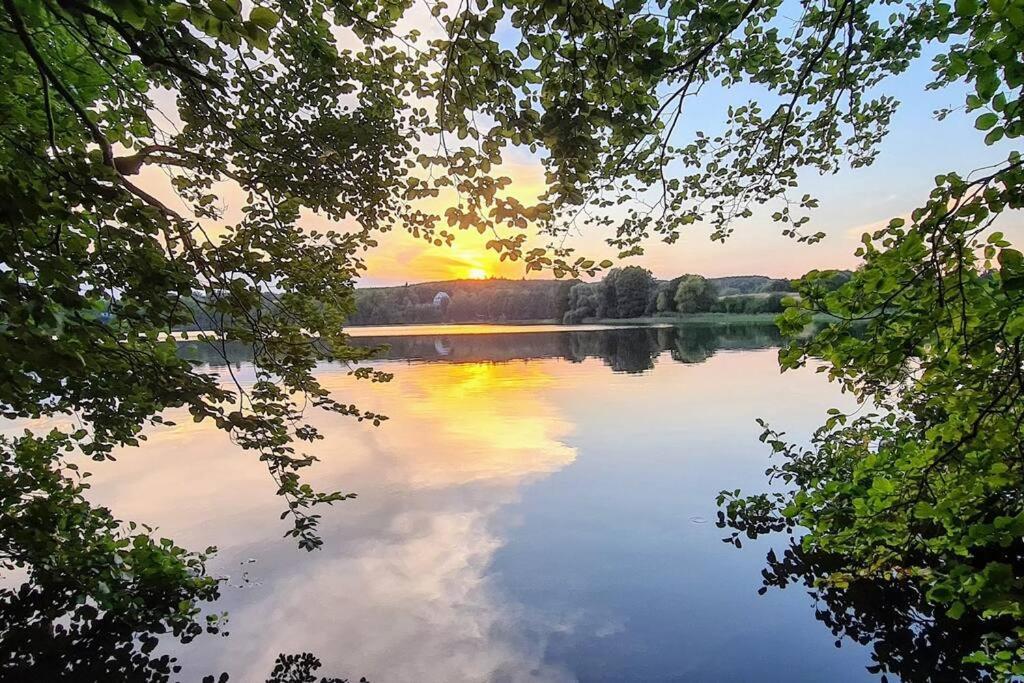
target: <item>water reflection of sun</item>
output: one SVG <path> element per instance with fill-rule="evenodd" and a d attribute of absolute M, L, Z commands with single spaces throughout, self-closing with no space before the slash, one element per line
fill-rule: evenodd
<path fill-rule="evenodd" d="M 323 489 L 359 492 L 358 500 L 324 516 L 325 552 L 312 562 L 294 563 L 291 544 L 259 554 L 262 594 L 231 593 L 237 633 L 230 650 L 246 681 L 271 669 L 268 653 L 310 648 L 334 670 L 353 667 L 377 680 L 411 683 L 430 671 L 430 680 L 461 681 L 503 680 L 566 683 L 574 678 L 544 660 L 546 632 L 535 638 L 533 628 L 549 629 L 545 618 L 510 598 L 490 576 L 495 552 L 507 542 L 499 510 L 518 501 L 523 483 L 555 472 L 573 463 L 577 453 L 568 440 L 574 426 L 548 392 L 562 382 L 560 362 L 549 359 L 534 362 L 382 364 L 396 371 L 394 381 L 380 384 L 355 381 L 343 365 L 323 365 L 318 374 L 325 387 L 365 408 L 386 411 L 391 419 L 374 429 L 333 413 L 310 412 L 325 438 L 310 450 L 322 459 L 309 473 L 311 483 Z M 135 517 L 154 521 L 197 548 L 214 543 L 221 548 L 218 567 L 237 567 L 256 545 L 266 549 L 283 531 L 254 521 L 272 519 L 280 512 L 262 464 L 254 458 L 239 458 L 228 445 L 217 445 L 213 458 L 206 444 L 226 442 L 210 423 L 180 419 L 180 411 L 171 411 L 181 428 L 155 430 L 144 451 L 148 457 L 123 458 L 124 467 L 109 471 L 97 499 Z M 199 643 L 199 653 L 190 649 L 194 670 L 224 653 Z M 265 611 L 287 619 L 291 630 L 267 631 L 263 615 Z M 344 662 L 335 643 L 346 640 Z"/>
<path fill-rule="evenodd" d="M 569 465 L 576 458 L 576 450 L 566 442 L 574 425 L 562 416 L 556 404 L 545 397 L 544 390 L 558 384 L 553 363 L 502 363 L 425 363 L 398 368 L 393 382 L 377 384 L 354 382 L 344 372 L 325 374 L 321 380 L 324 387 L 365 408 L 386 413 L 390 419 L 378 428 L 354 428 L 350 421 L 338 418 L 318 425 L 326 438 L 322 469 L 333 470 L 333 476 L 344 477 L 345 485 L 379 488 L 383 477 L 416 489 L 458 486 L 473 482 L 489 482 L 513 485 L 528 477 L 550 473 Z M 361 482 L 351 479 L 365 467 L 372 481 Z M 387 455 L 388 465 L 383 465 L 381 455 Z M 343 459 L 331 454 L 344 453 Z"/>
<path fill-rule="evenodd" d="M 404 459 L 403 468 L 414 486 L 444 486 L 482 480 L 516 482 L 526 476 L 555 471 L 575 460 L 575 450 L 563 441 L 572 428 L 552 405 L 538 397 L 538 390 L 555 381 L 540 365 L 475 363 L 425 365 L 403 375 L 399 381 L 405 380 L 410 409 L 401 427 L 397 419 L 387 423 L 393 439 L 399 430 L 408 431 L 408 444 L 422 444 L 422 434 L 431 434 L 431 453 L 427 455 L 422 447 L 410 449 L 417 457 Z"/>

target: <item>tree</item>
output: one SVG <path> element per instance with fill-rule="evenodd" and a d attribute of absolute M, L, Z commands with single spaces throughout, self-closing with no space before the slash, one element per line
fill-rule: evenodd
<path fill-rule="evenodd" d="M 682 275 L 674 295 L 675 309 L 682 313 L 693 313 L 710 311 L 717 298 L 715 285 L 700 275 Z"/>
<path fill-rule="evenodd" d="M 793 285 L 791 280 L 783 278 L 779 279 L 773 279 L 766 283 L 759 291 L 766 293 L 775 292 L 788 292 L 793 291 Z"/>
<path fill-rule="evenodd" d="M 667 312 L 675 310 L 675 304 L 673 292 L 666 288 L 660 288 L 657 294 L 655 308 L 657 312 Z"/>
<path fill-rule="evenodd" d="M 426 192 L 413 181 L 409 163 L 427 116 L 406 104 L 422 85 L 417 59 L 386 45 L 397 17 L 387 8 L 268 1 L 244 9 L 237 0 L 198 2 L 70 0 L 57 3 L 2 0 L 0 21 L 0 240 L 4 245 L 0 261 L 0 408 L 5 419 L 74 416 L 79 428 L 0 438 L 0 560 L 5 571 L 21 570 L 27 578 L 18 595 L 52 594 L 47 624 L 74 623 L 83 611 L 98 613 L 99 621 L 143 636 L 167 632 L 184 639 L 218 627 L 216 615 L 198 619 L 204 604 L 216 598 L 219 581 L 205 573 L 206 552 L 190 552 L 90 505 L 83 495 L 82 457 L 106 461 L 116 447 L 137 446 L 165 408 L 184 407 L 196 421 L 210 420 L 267 465 L 290 524 L 288 532 L 305 549 L 318 548 L 317 509 L 352 497 L 341 491 L 318 492 L 301 482 L 300 472 L 314 461 L 298 447 L 321 436 L 303 417 L 303 404 L 378 424 L 384 418 L 332 397 L 312 373 L 318 359 L 357 362 L 368 353 L 348 346 L 341 327 L 352 308 L 352 283 L 375 231 L 399 225 L 442 241 L 448 234 L 432 229 L 437 217 L 412 210 L 414 200 Z M 181 357 L 168 333 L 198 323 L 214 325 L 211 349 L 242 343 L 252 349 L 256 381 L 227 386 Z M 305 210 L 356 226 L 350 231 L 306 231 L 296 222 Z M 136 177 L 154 165 L 174 175 L 165 193 L 143 189 Z M 233 183 L 239 197 L 232 224 L 226 226 L 214 183 Z M 337 50 L 334 27 L 347 31 L 357 50 Z M 356 376 L 384 380 L 388 376 L 362 367 Z"/>
<path fill-rule="evenodd" d="M 790 196 L 801 168 L 833 173 L 845 162 L 855 167 L 871 164 L 899 102 L 885 92 L 885 80 L 926 53 L 933 62 L 931 89 L 948 88 L 981 133 L 985 145 L 1018 140 L 1024 130 L 1024 26 L 1022 1 L 943 0 L 872 2 L 802 0 L 798 12 L 782 11 L 782 0 L 737 0 L 543 4 L 515 1 L 479 11 L 469 7 L 448 20 L 455 66 L 445 84 L 446 122 L 468 127 L 478 111 L 493 115 L 493 125 L 480 135 L 543 147 L 550 179 L 546 231 L 557 236 L 587 226 L 615 228 L 609 244 L 633 256 L 655 235 L 672 243 L 688 225 L 707 223 L 715 240 L 731 235 L 734 220 L 764 205 L 788 236 L 813 244 L 824 234 L 805 229 L 815 198 Z M 1024 203 L 1021 154 L 1013 149 L 999 162 L 973 173 L 954 168 L 936 178 L 930 197 L 910 216 L 864 236 L 859 269 L 834 292 L 813 273 L 799 283 L 800 300 L 779 321 L 789 335 L 803 329 L 816 312 L 839 319 L 810 340 L 796 340 L 780 358 L 785 369 L 821 358 L 831 378 L 878 411 L 857 416 L 831 415 L 809 449 L 794 448 L 768 430 L 764 436 L 784 459 L 772 472 L 793 491 L 747 498 L 723 493 L 727 523 L 758 529 L 807 529 L 802 548 L 831 555 L 836 570 L 824 579 L 841 589 L 860 580 L 912 581 L 932 607 L 952 618 L 982 619 L 991 633 L 969 657 L 989 675 L 1008 681 L 1024 673 L 1024 602 L 1021 598 L 1024 506 L 1024 380 L 1021 351 L 1024 335 L 1024 258 L 992 224 Z M 710 84 L 727 88 L 742 83 L 755 85 L 766 97 L 729 106 L 723 131 L 682 138 L 684 103 Z M 610 206 L 627 207 L 622 221 L 609 215 Z"/>
<path fill-rule="evenodd" d="M 605 305 L 605 309 L 601 317 L 624 318 L 638 317 L 644 315 L 647 308 L 649 298 L 655 286 L 655 281 L 650 271 L 638 266 L 630 266 L 623 268 L 617 268 L 610 270 L 602 282 Z"/>
<path fill-rule="evenodd" d="M 577 324 L 588 318 L 600 317 L 599 313 L 602 308 L 602 304 L 604 297 L 603 285 L 599 283 L 580 283 L 573 286 L 569 291 L 567 309 L 563 317 L 563 322 L 567 324 Z"/>

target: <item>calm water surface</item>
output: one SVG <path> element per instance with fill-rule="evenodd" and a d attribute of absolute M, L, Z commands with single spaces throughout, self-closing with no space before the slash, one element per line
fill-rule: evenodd
<path fill-rule="evenodd" d="M 763 489 L 767 455 L 754 418 L 764 417 L 799 440 L 819 424 L 826 408 L 844 404 L 836 389 L 811 371 L 779 374 L 772 328 L 684 328 L 460 334 L 434 329 L 395 338 L 375 329 L 359 343 L 390 345 L 379 364 L 396 374 L 387 386 L 353 381 L 342 366 L 322 365 L 322 382 L 345 399 L 391 416 L 379 429 L 332 415 L 315 419 L 325 434 L 311 478 L 319 487 L 358 492 L 358 498 L 325 510 L 322 525 L 325 547 L 310 555 L 283 538 L 282 506 L 260 462 L 236 449 L 214 428 L 187 420 L 150 434 L 149 442 L 110 465 L 96 465 L 93 498 L 111 506 L 120 517 L 153 523 L 185 547 L 219 546 L 213 570 L 232 577 L 217 608 L 230 612 L 229 637 L 206 636 L 176 649 L 186 681 L 226 669 L 238 681 L 264 680 L 278 652 L 314 652 L 325 662 L 321 674 L 369 678 L 373 683 L 498 681 L 875 681 L 865 670 L 869 651 L 847 641 L 838 650 L 829 631 L 816 621 L 812 599 L 799 588 L 757 595 L 767 542 L 749 543 L 739 550 L 720 541 L 725 532 L 715 527 L 715 495 L 721 488 Z M 248 366 L 241 355 L 234 374 L 248 378 Z M 202 358 L 200 346 L 184 348 Z"/>

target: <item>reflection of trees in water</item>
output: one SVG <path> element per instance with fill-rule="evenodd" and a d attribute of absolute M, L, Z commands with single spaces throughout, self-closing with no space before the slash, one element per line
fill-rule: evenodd
<path fill-rule="evenodd" d="M 595 332 L 570 333 L 571 349 L 569 359 L 578 361 L 588 357 L 601 357 L 614 371 L 632 373 L 643 372 L 652 368 L 655 360 L 666 350 L 673 361 L 684 363 L 703 363 L 721 350 L 760 349 L 780 346 L 783 340 L 774 325 L 755 324 L 751 325 L 692 325 L 656 328 L 628 328 Z"/>
<path fill-rule="evenodd" d="M 719 334 L 707 327 L 694 327 L 683 330 L 676 330 L 670 337 L 668 349 L 673 360 L 682 363 L 700 363 L 714 355 L 719 350 Z"/>
<path fill-rule="evenodd" d="M 815 601 L 815 616 L 839 639 L 846 638 L 872 648 L 872 663 L 867 669 L 872 673 L 893 674 L 906 683 L 932 681 L 973 683 L 992 679 L 973 665 L 964 663 L 964 658 L 981 647 L 984 635 L 993 631 L 993 622 L 966 615 L 953 619 L 929 605 L 924 594 L 910 581 L 895 579 L 887 582 L 857 579 L 844 588 L 832 587 L 821 582 L 842 566 L 826 557 L 807 557 L 794 541 L 780 558 L 770 551 L 761 593 L 771 587 L 784 588 L 791 584 L 803 586 Z"/>
<path fill-rule="evenodd" d="M 627 328 L 590 332 L 574 332 L 569 334 L 570 351 L 565 357 L 577 363 L 589 357 L 601 358 L 615 372 L 639 373 L 653 368 L 655 359 L 662 351 L 656 328 Z"/>
<path fill-rule="evenodd" d="M 159 638 L 166 634 L 160 623 L 134 623 L 123 619 L 111 611 L 102 612 L 90 604 L 68 605 L 65 591 L 55 588 L 46 589 L 27 583 L 18 588 L 0 590 L 0 681 L 114 681 L 130 683 L 161 683 L 176 680 L 181 667 L 173 656 L 155 653 Z M 347 679 L 318 677 L 316 673 L 322 664 L 310 652 L 294 655 L 279 655 L 272 671 L 268 672 L 267 683 L 346 683 Z M 205 677 L 203 682 L 222 683 L 231 679 L 226 672 Z"/>
<path fill-rule="evenodd" d="M 433 360 L 449 362 L 501 362 L 521 359 L 562 358 L 578 363 L 588 358 L 600 358 L 614 371 L 632 373 L 643 372 L 652 368 L 657 357 L 667 351 L 675 362 L 700 363 L 722 350 L 759 349 L 781 346 L 782 339 L 773 323 L 756 324 L 700 325 L 695 324 L 676 327 L 635 327 L 599 330 L 546 332 L 496 333 L 453 335 L 426 334 L 395 337 L 365 337 L 352 339 L 353 345 L 381 347 L 377 357 L 382 360 Z M 245 345 L 227 343 L 222 350 L 220 343 L 215 349 L 205 342 L 190 341 L 178 343 L 181 354 L 198 362 L 214 366 L 223 364 L 223 351 L 234 364 L 251 360 L 251 349 Z"/>
<path fill-rule="evenodd" d="M 158 640 L 151 625 L 128 623 L 109 612 L 101 613 L 92 605 L 68 605 L 61 590 L 44 590 L 26 582 L 19 589 L 0 591 L 0 679 L 23 681 L 60 681 L 65 680 L 96 681 L 168 681 L 179 669 L 174 659 L 166 655 L 156 656 L 149 655 Z"/>

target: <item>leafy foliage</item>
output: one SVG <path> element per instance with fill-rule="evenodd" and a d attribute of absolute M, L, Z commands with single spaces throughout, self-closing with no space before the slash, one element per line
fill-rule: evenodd
<path fill-rule="evenodd" d="M 714 238 L 726 238 L 736 217 L 749 217 L 756 206 L 771 205 L 786 234 L 804 241 L 817 241 L 821 233 L 802 234 L 806 211 L 817 204 L 811 196 L 789 197 L 801 167 L 832 173 L 845 161 L 854 167 L 871 163 L 897 103 L 893 97 L 876 92 L 886 77 L 903 71 L 928 41 L 950 24 L 948 4 L 886 1 L 884 13 L 869 2 L 800 2 L 803 12 L 780 12 L 782 0 L 719 0 L 699 3 L 682 0 L 552 3 L 519 2 L 461 6 L 452 17 L 440 12 L 450 38 L 444 45 L 452 59 L 440 88 L 442 125 L 480 139 L 487 150 L 513 144 L 545 149 L 550 182 L 541 219 L 547 232 L 558 238 L 581 225 L 615 228 L 610 243 L 624 254 L 637 254 L 652 235 L 673 242 L 686 227 L 707 219 Z M 699 131 L 688 140 L 674 138 L 687 101 L 707 86 L 729 87 L 747 81 L 765 93 L 764 99 L 731 106 L 726 113 L 726 129 L 717 135 Z M 629 214 L 621 223 L 608 208 L 623 205 Z M 494 125 L 475 127 L 476 112 L 488 115 Z"/>
<path fill-rule="evenodd" d="M 111 460 L 117 448 L 140 445 L 145 426 L 163 424 L 162 410 L 185 406 L 196 421 L 210 420 L 265 463 L 282 499 L 292 535 L 306 550 L 318 547 L 316 507 L 345 500 L 352 494 L 314 491 L 299 478 L 314 459 L 298 451 L 295 443 L 321 438 L 302 416 L 303 404 L 377 423 L 384 418 L 331 397 L 311 372 L 319 360 L 358 361 L 369 351 L 348 347 L 341 327 L 352 310 L 352 283 L 374 232 L 429 220 L 411 209 L 408 162 L 424 119 L 405 104 L 418 88 L 416 60 L 383 45 L 382 33 L 396 18 L 374 7 L 330 8 L 322 3 L 266 2 L 245 12 L 237 1 L 186 2 L 74 0 L 58 3 L 3 0 L 0 20 L 0 240 L 4 245 L 0 275 L 0 414 L 75 428 L 0 441 L 2 511 L 0 557 L 5 571 L 23 570 L 28 581 L 13 601 L 53 600 L 40 624 L 66 616 L 65 634 L 80 633 L 78 621 L 109 620 L 142 635 L 166 631 L 186 640 L 200 631 L 200 605 L 217 597 L 217 581 L 205 575 L 204 559 L 90 505 L 72 474 L 85 458 Z M 170 332 L 195 322 L 195 312 L 215 323 L 211 349 L 233 342 L 251 347 L 256 380 L 227 386 L 179 356 Z M 356 227 L 346 232 L 301 230 L 296 221 L 308 210 Z M 137 184 L 136 176 L 158 166 L 172 174 L 164 200 Z M 216 183 L 231 183 L 241 197 L 237 220 L 225 225 Z M 334 26 L 352 31 L 361 49 L 337 50 Z M 386 378 L 360 369 L 358 377 Z"/>
<path fill-rule="evenodd" d="M 310 653 L 303 653 L 296 655 L 279 654 L 267 683 L 348 683 L 349 679 L 317 677 L 315 672 L 322 666 L 320 660 Z M 365 677 L 361 677 L 358 683 L 370 683 Z"/>
<path fill-rule="evenodd" d="M 772 285 L 773 279 L 763 276 L 752 275 L 754 276 L 729 276 L 712 279 L 720 295 L 724 296 L 740 294 L 750 294 L 762 292 Z"/>
<path fill-rule="evenodd" d="M 697 275 L 684 275 L 668 281 L 655 281 L 644 269 L 627 270 L 628 274 L 613 268 L 601 282 L 585 283 L 573 280 L 459 280 L 423 283 L 393 287 L 360 288 L 355 291 L 356 309 L 348 319 L 349 324 L 368 325 L 453 322 L 457 323 L 555 320 L 570 324 L 601 318 L 632 318 L 672 312 L 778 313 L 783 310 L 782 302 L 793 287 L 789 280 L 756 276 L 707 278 Z M 696 302 L 679 308 L 674 297 L 682 282 L 691 280 L 696 286 L 692 293 Z M 719 295 L 719 281 L 738 283 L 759 293 Z M 446 306 L 435 305 L 434 298 L 442 292 L 450 297 Z M 207 327 L 216 326 L 207 321 Z"/>
<path fill-rule="evenodd" d="M 640 316 L 647 312 L 648 302 L 655 285 L 655 281 L 650 271 L 638 266 L 630 266 L 623 268 L 613 268 L 604 278 L 602 282 L 603 309 L 601 311 L 601 317 L 618 318 L 631 318 Z"/>
<path fill-rule="evenodd" d="M 160 680 L 170 674 L 175 664 L 166 656 L 149 658 L 160 634 L 169 633 L 187 643 L 202 632 L 219 633 L 223 619 L 210 613 L 202 626 L 197 619 L 203 603 L 217 599 L 221 582 L 206 575 L 205 562 L 214 547 L 201 554 L 186 551 L 165 538 L 153 539 L 148 528 L 125 527 L 104 508 L 95 508 L 83 498 L 88 485 L 74 464 L 65 460 L 83 434 L 67 435 L 55 430 L 42 438 L 28 434 L 18 438 L 0 438 L 0 540 L 0 566 L 5 572 L 18 568 L 27 570 L 27 578 L 19 588 L 0 591 L 0 670 L 5 678 L 62 680 L 70 674 L 86 679 Z"/>
<path fill-rule="evenodd" d="M 908 578 L 924 586 L 927 597 L 955 619 L 968 611 L 999 623 L 1010 618 L 1013 628 L 993 631 L 992 638 L 972 658 L 1006 677 L 1024 671 L 1019 590 L 1024 533 L 1023 474 L 1020 463 L 1024 401 L 1021 348 L 1024 314 L 1024 272 L 1019 254 L 997 232 L 981 238 L 994 207 L 1021 206 L 1021 175 L 1013 168 L 1001 171 L 997 188 L 992 177 L 971 182 L 949 177 L 908 227 L 896 220 L 873 236 L 865 236 L 865 267 L 839 289 L 828 293 L 817 273 L 801 281 L 802 300 L 779 318 L 785 332 L 802 327 L 811 311 L 824 311 L 843 319 L 807 342 L 794 342 L 780 355 L 784 368 L 799 367 L 812 358 L 824 361 L 820 368 L 873 410 L 856 418 L 834 411 L 807 451 L 790 445 L 768 430 L 765 437 L 785 460 L 770 473 L 796 490 L 770 499 L 770 509 L 788 526 L 809 528 L 801 546 L 809 552 L 834 554 L 845 560 L 829 580 L 841 584 L 859 577 Z M 745 517 L 748 507 L 732 503 L 729 513 Z M 852 325 L 867 321 L 862 335 L 853 334 Z"/>
<path fill-rule="evenodd" d="M 563 316 L 563 322 L 567 324 L 574 324 L 582 322 L 587 319 L 603 317 L 605 306 L 605 298 L 602 283 L 580 283 L 573 286 L 569 291 L 567 310 Z"/>
<path fill-rule="evenodd" d="M 1002 213 L 1024 205 L 1021 155 L 1013 151 L 1005 162 L 966 179 L 953 172 L 939 177 L 927 204 L 914 211 L 909 224 L 901 218 L 863 239 L 863 266 L 836 290 L 828 273 L 810 272 L 800 283 L 801 298 L 779 318 L 780 327 L 790 333 L 803 327 L 812 312 L 827 312 L 841 319 L 809 341 L 795 341 L 779 355 L 784 368 L 794 368 L 820 358 L 820 368 L 871 409 L 861 416 L 834 411 L 806 449 L 791 445 L 770 429 L 763 435 L 783 461 L 769 470 L 772 477 L 788 485 L 788 492 L 744 498 L 726 492 L 728 522 L 749 536 L 769 530 L 807 528 L 800 542 L 801 551 L 830 557 L 835 570 L 820 579 L 821 585 L 843 588 L 863 579 L 914 583 L 932 606 L 952 619 L 981 619 L 985 635 L 966 659 L 997 679 L 1009 680 L 1024 673 L 1024 606 L 1020 592 L 1024 566 L 1024 473 L 1021 457 L 1024 440 L 1024 381 L 1021 345 L 1024 334 L 1024 257 L 990 226 Z M 942 38 L 963 37 L 937 60 L 938 86 L 965 78 L 972 86 L 968 109 L 992 108 L 978 119 L 980 128 L 1001 131 L 985 139 L 990 145 L 1002 137 L 1019 137 L 1022 127 L 1019 93 L 1024 80 L 1017 54 L 1024 43 L 1019 3 L 960 3 L 946 10 Z M 866 325 L 862 335 L 852 333 L 857 323 Z"/>
<path fill-rule="evenodd" d="M 737 314 L 778 313 L 783 312 L 785 308 L 784 303 L 790 295 L 779 292 L 772 292 L 761 294 L 735 295 L 719 298 L 711 307 L 711 311 Z"/>
<path fill-rule="evenodd" d="M 673 296 L 676 310 L 682 313 L 693 313 L 710 311 L 717 298 L 717 291 L 714 285 L 701 276 L 689 274 L 682 276 L 678 283 Z"/>

